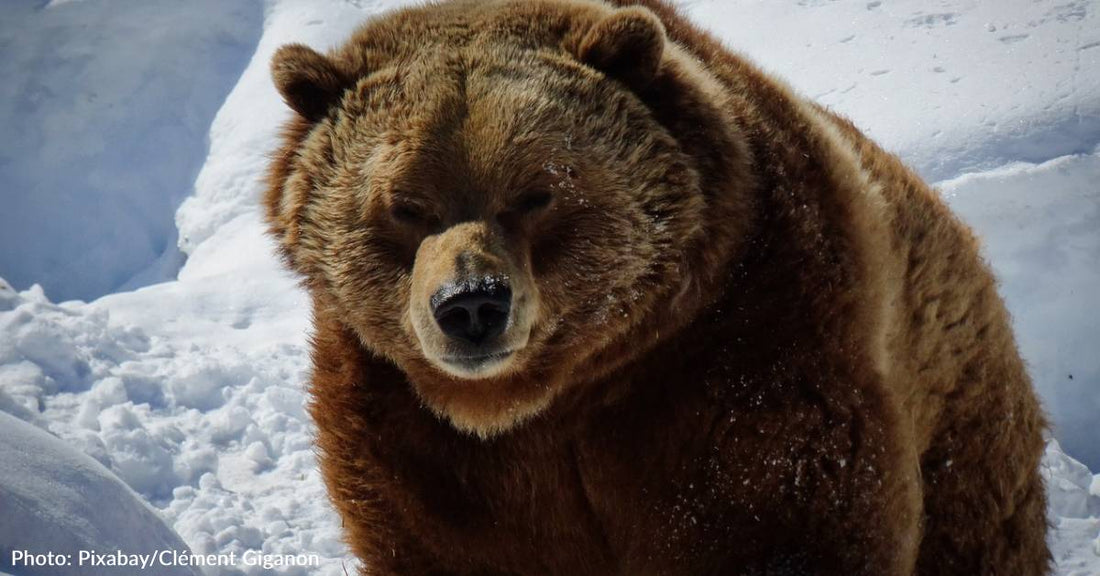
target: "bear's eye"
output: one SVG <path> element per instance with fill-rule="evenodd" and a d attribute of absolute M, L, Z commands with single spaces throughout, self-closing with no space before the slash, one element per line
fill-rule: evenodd
<path fill-rule="evenodd" d="M 506 209 L 498 214 L 498 221 L 508 229 L 517 229 L 523 227 L 525 223 L 535 219 L 529 218 L 547 209 L 553 202 L 553 194 L 543 191 L 532 191 L 522 195 Z"/>
<path fill-rule="evenodd" d="M 406 224 L 424 225 L 432 223 L 435 218 L 426 208 L 418 204 L 402 201 L 393 203 L 390 209 L 391 216 L 398 222 Z"/>
<path fill-rule="evenodd" d="M 524 194 L 515 204 L 511 210 L 519 214 L 529 214 L 547 208 L 551 203 L 553 198 L 550 193 L 543 191 L 537 191 Z"/>

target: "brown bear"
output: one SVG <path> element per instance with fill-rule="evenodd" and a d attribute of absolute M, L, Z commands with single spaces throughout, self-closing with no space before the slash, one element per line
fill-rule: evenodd
<path fill-rule="evenodd" d="M 270 170 L 266 206 L 271 232 L 313 296 L 312 396 L 322 471 L 364 575 L 652 576 L 656 575 L 1037 576 L 1048 572 L 1043 484 L 1037 470 L 1046 424 L 1013 341 L 1009 319 L 973 236 L 917 176 L 866 138 L 850 123 L 802 98 L 691 24 L 661 0 L 453 0 L 397 11 L 371 19 L 342 47 L 324 56 L 299 44 L 280 48 L 273 60 L 273 81 L 296 115 Z"/>

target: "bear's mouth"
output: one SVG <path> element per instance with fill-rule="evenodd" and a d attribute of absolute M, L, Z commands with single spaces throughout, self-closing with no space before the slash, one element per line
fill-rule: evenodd
<path fill-rule="evenodd" d="M 483 354 L 463 355 L 452 355 L 440 357 L 440 360 L 454 370 L 464 376 L 476 376 L 495 367 L 509 358 L 517 351 L 514 349 L 505 350 Z"/>

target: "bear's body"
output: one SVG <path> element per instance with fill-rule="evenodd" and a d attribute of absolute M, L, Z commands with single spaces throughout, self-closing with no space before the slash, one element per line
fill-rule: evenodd
<path fill-rule="evenodd" d="M 1006 313 L 973 238 L 926 185 L 847 122 L 801 99 L 692 26 L 659 0 L 617 1 L 624 9 L 585 0 L 446 2 L 375 20 L 328 58 L 296 46 L 276 55 L 275 81 L 299 115 L 271 172 L 267 215 L 291 265 L 304 275 L 314 301 L 313 400 L 322 470 L 365 575 L 959 575 L 1038 576 L 1047 573 L 1043 487 L 1038 472 L 1044 421 L 1013 340 Z M 508 282 L 506 352 L 456 357 L 439 299 L 484 277 Z M 508 199 L 528 164 L 550 176 L 549 194 Z M 411 187 L 434 192 L 406 207 Z M 472 316 L 500 293 L 484 289 Z"/>

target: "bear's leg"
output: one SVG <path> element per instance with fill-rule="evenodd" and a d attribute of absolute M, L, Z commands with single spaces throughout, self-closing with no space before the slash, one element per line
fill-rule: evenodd
<path fill-rule="evenodd" d="M 859 411 L 848 411 L 852 419 L 802 416 L 788 419 L 788 436 L 775 436 L 780 445 L 798 445 L 802 457 L 790 460 L 797 463 L 787 468 L 794 475 L 786 481 L 796 495 L 778 500 L 779 511 L 766 513 L 781 523 L 766 531 L 773 540 L 760 555 L 734 558 L 723 573 L 757 576 L 914 576 L 920 542 L 923 500 L 919 461 L 913 442 L 906 441 L 900 419 L 885 395 L 865 390 Z M 768 450 L 756 458 L 743 457 L 742 461 L 785 461 Z M 788 414 L 811 414 L 820 407 L 808 404 L 803 411 L 788 408 Z M 813 427 L 798 429 L 796 423 L 815 420 Z"/>
<path fill-rule="evenodd" d="M 990 392 L 983 394 L 985 407 L 969 417 L 948 418 L 953 424 L 933 438 L 932 447 L 922 458 L 926 519 L 917 572 L 918 576 L 1042 576 L 1048 574 L 1050 558 L 1046 543 L 1045 492 L 1038 468 L 1043 446 L 1041 432 L 1043 421 L 1037 404 L 1025 387 L 1014 399 L 1007 393 L 1001 398 Z M 967 406 L 972 400 L 959 398 L 955 405 Z M 994 390 L 1003 391 L 1010 387 L 1003 385 Z"/>
<path fill-rule="evenodd" d="M 854 481 L 849 486 L 853 489 L 846 498 L 847 502 L 822 508 L 816 515 L 820 520 L 814 521 L 807 547 L 817 562 L 807 574 L 818 576 L 913 576 L 919 548 L 922 511 L 921 486 L 916 470 L 916 460 L 915 456 L 887 463 L 875 458 L 874 464 L 857 459 L 854 464 L 870 471 L 867 481 Z"/>

